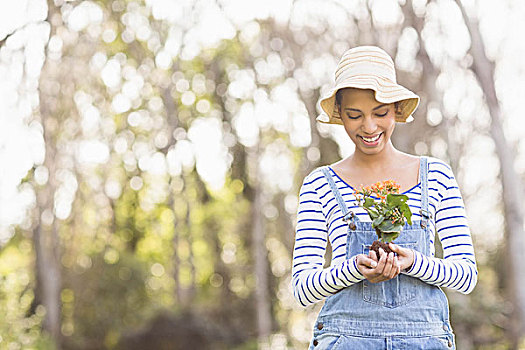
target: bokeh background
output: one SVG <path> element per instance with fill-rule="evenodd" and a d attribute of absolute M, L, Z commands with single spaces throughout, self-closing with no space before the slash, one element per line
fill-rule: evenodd
<path fill-rule="evenodd" d="M 103 0 L 97 1 L 21 0 L 0 2 L 0 322 L 0 349 L 306 349 L 320 304 L 302 309 L 291 294 L 291 261 L 298 190 L 305 175 L 318 166 L 336 161 L 352 153 L 352 144 L 341 127 L 316 124 L 318 97 L 330 87 L 339 56 L 348 48 L 368 43 L 383 47 L 396 61 L 399 81 L 423 98 L 412 123 L 396 127 L 393 143 L 403 151 L 442 158 L 452 166 L 464 196 L 479 265 L 479 283 L 471 296 L 447 291 L 459 349 L 525 349 L 524 332 L 525 297 L 523 180 L 525 175 L 525 129 L 523 121 L 525 94 L 525 2 L 520 0 L 354 0 L 255 0 Z"/>

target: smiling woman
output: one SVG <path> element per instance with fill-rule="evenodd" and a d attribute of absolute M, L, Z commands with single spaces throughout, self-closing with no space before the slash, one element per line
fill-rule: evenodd
<path fill-rule="evenodd" d="M 319 103 L 323 112 L 317 119 L 322 122 L 342 125 L 356 149 L 353 154 L 333 164 L 315 169 L 306 177 L 300 191 L 293 262 L 293 292 L 298 302 L 304 306 L 327 298 L 318 317 L 309 349 L 455 349 L 454 336 L 449 319 L 448 301 L 440 287 L 448 287 L 466 294 L 472 292 L 477 280 L 477 270 L 472 243 L 461 194 L 450 167 L 436 158 L 418 157 L 398 151 L 390 140 L 396 124 L 410 121 L 420 97 L 397 83 L 393 61 L 387 53 L 376 47 L 365 46 L 351 49 L 344 53 L 337 68 L 335 86 Z M 389 242 L 390 254 L 380 248 L 378 255 L 371 250 L 371 243 L 378 237 L 368 213 L 359 204 L 357 188 L 386 180 L 396 181 L 410 209 L 412 220 L 403 226 L 395 244 Z M 444 251 L 444 259 L 435 258 L 434 238 L 437 233 Z M 328 240 L 332 248 L 332 259 L 329 268 L 323 268 L 325 252 Z"/>
<path fill-rule="evenodd" d="M 380 152 L 390 140 L 392 134 L 395 126 L 395 106 L 393 103 L 389 104 L 380 103 L 375 99 L 373 90 L 365 89 L 345 88 L 338 91 L 336 95 L 336 100 L 341 112 L 343 123 L 346 131 L 356 146 L 356 152 L 363 152 L 367 154 Z"/>

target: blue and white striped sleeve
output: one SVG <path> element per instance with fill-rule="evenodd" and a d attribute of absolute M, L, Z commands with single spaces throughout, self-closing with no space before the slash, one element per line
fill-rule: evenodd
<path fill-rule="evenodd" d="M 442 162 L 439 173 L 440 180 L 444 187 L 441 191 L 440 204 L 436 209 L 435 222 L 436 228 L 443 250 L 443 259 L 426 256 L 415 250 L 415 259 L 413 264 L 406 274 L 420 279 L 430 284 L 453 289 L 465 294 L 471 293 L 477 282 L 477 269 L 471 235 L 468 225 L 464 203 L 456 180 L 449 166 Z"/>
<path fill-rule="evenodd" d="M 322 205 L 315 187 L 321 179 L 323 173 L 314 170 L 311 174 L 306 177 L 300 191 L 294 249 L 293 253 L 292 282 L 293 293 L 295 298 L 303 307 L 322 300 L 344 288 L 364 280 L 364 276 L 359 272 L 354 258 L 346 260 L 339 264 L 324 268 L 325 261 L 324 257 L 328 238 L 326 218 L 322 210 Z"/>

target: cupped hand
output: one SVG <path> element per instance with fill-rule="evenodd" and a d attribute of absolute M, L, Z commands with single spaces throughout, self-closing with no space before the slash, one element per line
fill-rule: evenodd
<path fill-rule="evenodd" d="M 370 251 L 368 255 L 363 254 L 357 255 L 357 266 L 360 272 L 364 275 L 366 279 L 372 283 L 376 283 L 385 281 L 396 277 L 400 273 L 401 269 L 397 256 L 393 253 L 386 254 L 383 249 L 379 248 L 380 256 L 378 260 L 374 251 Z"/>
<path fill-rule="evenodd" d="M 414 261 L 414 251 L 410 249 L 402 247 L 393 243 L 389 243 L 389 245 L 390 249 L 396 253 L 401 271 L 408 270 L 413 265 Z"/>

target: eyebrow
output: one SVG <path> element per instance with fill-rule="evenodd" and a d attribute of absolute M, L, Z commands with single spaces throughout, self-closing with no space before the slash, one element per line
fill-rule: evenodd
<path fill-rule="evenodd" d="M 382 104 L 380 105 L 379 105 L 373 108 L 372 110 L 374 110 L 374 111 L 383 107 L 388 106 L 388 104 Z M 345 108 L 345 110 L 348 110 L 358 112 L 362 112 L 361 110 L 353 108 Z"/>

